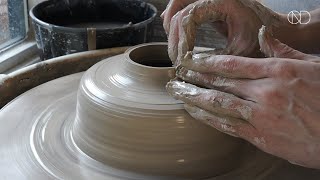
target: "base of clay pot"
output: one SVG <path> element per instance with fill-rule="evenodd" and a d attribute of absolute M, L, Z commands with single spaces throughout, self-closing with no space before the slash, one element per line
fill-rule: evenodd
<path fill-rule="evenodd" d="M 124 54 L 112 57 L 98 63 L 85 72 L 82 78 L 78 92 L 76 117 L 72 134 L 77 147 L 87 155 L 102 163 L 121 169 L 144 174 L 148 173 L 159 176 L 168 176 L 201 179 L 219 175 L 230 171 L 236 167 L 241 159 L 238 153 L 244 142 L 240 139 L 229 136 L 218 131 L 191 117 L 184 109 L 183 102 L 174 99 L 167 93 L 165 86 L 170 79 L 169 74 L 173 73 L 174 69 L 168 56 L 166 43 L 154 43 L 135 46 L 127 50 Z"/>
<path fill-rule="evenodd" d="M 173 177 L 155 176 L 127 171 L 122 170 L 118 168 L 114 168 L 93 159 L 78 149 L 73 140 L 71 131 L 75 115 L 77 90 L 83 73 L 79 73 L 54 80 L 39 86 L 23 94 L 9 104 L 0 111 L 0 121 L 7 126 L 0 126 L 0 142 L 2 145 L 0 148 L 0 172 L 2 177 L 8 177 L 11 179 L 108 179 L 119 180 L 134 180 L 183 179 L 178 177 Z M 282 162 L 278 159 L 264 153 L 250 145 L 246 144 L 237 152 L 243 159 L 235 169 L 215 177 L 207 178 L 211 180 L 224 180 L 227 178 L 232 179 L 235 177 L 245 179 L 256 179 L 256 177 L 263 177 L 268 174 Z M 10 119 L 10 123 L 6 120 Z"/>

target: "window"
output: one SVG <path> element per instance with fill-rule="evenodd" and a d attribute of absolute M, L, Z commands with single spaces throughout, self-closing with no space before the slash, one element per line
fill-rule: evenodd
<path fill-rule="evenodd" d="M 26 2 L 25 0 L 0 0 L 0 51 L 6 47 L 7 47 L 25 38 L 26 36 L 27 23 Z"/>

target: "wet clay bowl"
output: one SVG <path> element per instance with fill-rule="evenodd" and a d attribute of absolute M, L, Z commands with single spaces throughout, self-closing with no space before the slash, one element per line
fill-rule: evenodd
<path fill-rule="evenodd" d="M 86 52 L 43 62 L 1 78 L 0 90 L 6 98 L 0 98 L 1 102 L 5 102 L 13 96 L 12 92 L 18 94 L 26 88 L 35 87 L 17 97 L 0 110 L 0 145 L 0 177 L 15 179 L 83 179 L 132 180 L 184 179 L 207 179 L 214 180 L 239 178 L 244 179 L 254 179 L 268 175 L 279 161 L 275 158 L 264 153 L 238 139 L 223 134 L 193 119 L 184 111 L 182 102 L 175 100 L 169 96 L 165 90 L 165 85 L 173 71 L 171 64 L 167 56 L 166 44 L 160 43 L 153 43 L 136 46 L 123 53 L 124 48 L 119 48 L 100 51 Z M 99 62 L 84 73 L 76 73 L 89 67 L 103 57 L 110 57 Z"/>

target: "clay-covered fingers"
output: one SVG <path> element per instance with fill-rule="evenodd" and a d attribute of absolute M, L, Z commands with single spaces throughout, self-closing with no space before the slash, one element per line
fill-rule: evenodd
<path fill-rule="evenodd" d="M 234 78 L 258 79 L 269 77 L 271 69 L 270 66 L 272 66 L 275 60 L 271 59 L 261 59 L 242 57 L 238 56 L 226 55 L 214 55 L 209 57 L 199 58 L 192 55 L 188 52 L 185 59 L 181 62 L 181 66 L 191 70 L 203 73 L 209 73 L 225 77 Z"/>
<path fill-rule="evenodd" d="M 250 80 L 246 79 L 233 79 L 220 76 L 209 73 L 202 73 L 186 69 L 187 68 L 181 67 L 177 69 L 176 73 L 176 77 L 177 77 L 188 83 L 196 85 L 200 87 L 204 87 L 210 89 L 214 89 L 225 92 L 233 94 L 244 99 L 250 100 L 255 102 L 256 100 L 251 96 L 250 89 L 251 85 Z"/>
<path fill-rule="evenodd" d="M 202 24 L 206 22 L 212 23 L 217 22 L 221 23 L 221 22 L 225 21 L 227 11 L 225 9 L 226 3 L 221 0 L 203 0 L 188 6 L 189 9 L 188 14 L 183 17 L 180 27 L 180 32 L 178 48 L 178 58 L 177 56 L 178 62 L 182 61 L 187 51 L 192 51 L 194 47 L 196 38 L 196 32 L 198 27 Z"/>
<path fill-rule="evenodd" d="M 194 85 L 182 82 L 176 80 L 172 80 L 167 85 L 167 92 L 175 98 L 183 101 L 188 104 L 192 104 L 202 109 L 215 113 L 223 115 L 227 115 L 230 117 L 238 118 L 249 121 L 252 119 L 253 113 L 256 109 L 256 103 L 242 99 L 231 94 L 211 89 L 200 88 Z"/>
<path fill-rule="evenodd" d="M 182 28 L 181 29 L 182 25 L 183 18 L 189 14 L 193 7 L 195 3 L 189 5 L 182 10 L 176 13 L 172 18 L 170 23 L 170 27 L 168 37 L 168 53 L 170 58 L 173 63 L 173 64 L 178 65 L 180 62 L 178 57 L 179 55 L 179 42 L 181 38 Z"/>
<path fill-rule="evenodd" d="M 170 28 L 169 32 L 168 41 L 168 53 L 169 57 L 171 60 L 174 65 L 175 65 L 178 54 L 177 47 L 178 49 L 179 35 L 179 28 L 175 28 L 177 26 L 178 22 L 177 18 L 179 17 L 177 15 L 173 17 L 170 24 L 171 24 L 172 27 L 174 27 L 174 28 Z"/>
<path fill-rule="evenodd" d="M 191 8 L 189 6 L 184 9 L 180 11 L 172 17 L 170 24 L 170 28 L 168 38 L 168 54 L 173 64 L 177 64 L 178 50 L 179 40 L 180 38 L 181 28 L 179 28 L 180 24 L 181 24 L 182 18 L 184 15 L 188 14 L 188 10 Z"/>
<path fill-rule="evenodd" d="M 170 22 L 172 18 L 176 13 L 177 12 L 181 10 L 179 5 L 176 0 L 170 0 L 166 8 L 160 16 L 163 20 L 163 27 L 167 35 L 169 32 L 170 26 Z"/>
<path fill-rule="evenodd" d="M 170 0 L 166 8 L 161 15 L 161 17 L 163 20 L 163 27 L 166 33 L 169 34 L 170 28 L 170 23 L 173 16 L 179 11 L 185 7 L 189 4 L 193 3 L 194 2 L 198 0 Z"/>
<path fill-rule="evenodd" d="M 292 48 L 285 44 L 280 42 L 279 40 L 274 38 L 268 28 L 264 26 L 262 26 L 259 31 L 258 40 L 259 38 L 259 43 L 261 50 L 267 57 L 286 58 L 302 60 L 308 60 L 312 61 L 316 59 L 319 59 L 319 57 L 303 53 L 299 51 Z"/>
<path fill-rule="evenodd" d="M 210 21 L 210 22 L 223 21 L 225 16 L 221 13 L 222 8 L 223 4 L 220 0 L 199 0 L 189 5 L 174 15 L 171 21 L 168 42 L 169 40 L 169 48 L 168 53 L 171 54 L 172 60 L 176 64 L 174 65 L 179 65 L 182 58 L 183 58 L 187 51 L 193 50 L 194 47 L 196 31 L 198 27 L 205 22 Z M 178 46 L 177 48 L 173 48 L 174 46 Z"/>
<path fill-rule="evenodd" d="M 240 137 L 244 139 L 250 139 L 251 137 L 255 137 L 256 130 L 255 129 L 251 124 L 241 119 L 218 115 L 200 108 L 196 106 L 185 104 L 184 106 L 186 111 L 194 118 L 201 121 L 206 124 L 213 127 L 218 130 L 222 132 L 230 135 L 236 137 Z"/>

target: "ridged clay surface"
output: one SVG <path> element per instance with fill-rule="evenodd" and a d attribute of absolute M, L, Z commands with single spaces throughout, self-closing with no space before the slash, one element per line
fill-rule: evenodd
<path fill-rule="evenodd" d="M 235 167 L 240 159 L 237 152 L 243 143 L 240 139 L 234 138 L 221 133 L 192 118 L 184 109 L 182 102 L 175 100 L 166 92 L 165 85 L 170 79 L 169 75 L 174 69 L 170 67 L 159 67 L 159 68 L 144 66 L 131 60 L 132 57 L 138 61 L 149 57 L 151 62 L 153 57 L 147 55 L 156 52 L 165 52 L 166 46 L 162 44 L 154 44 L 149 46 L 141 45 L 128 50 L 125 54 L 116 56 L 95 65 L 86 72 L 82 78 L 78 94 L 77 114 L 73 130 L 73 137 L 78 147 L 89 156 L 103 163 L 119 168 L 142 173 L 148 173 L 165 176 L 196 178 L 212 177 L 229 171 Z M 159 55 L 160 59 L 167 56 Z"/>
<path fill-rule="evenodd" d="M 84 74 L 80 73 L 63 77 L 41 85 L 28 91 L 15 99 L 0 111 L 0 140 L 0 177 L 12 179 L 146 179 L 200 179 L 205 177 L 209 179 L 222 179 L 238 177 L 256 179 L 266 175 L 279 164 L 279 160 L 260 151 L 238 139 L 223 134 L 193 119 L 184 111 L 181 102 L 175 100 L 168 96 L 164 86 L 169 79 L 171 68 L 155 68 L 142 66 L 128 60 L 127 53 L 101 61 Z M 148 51 L 157 54 L 156 50 L 148 49 Z"/>

